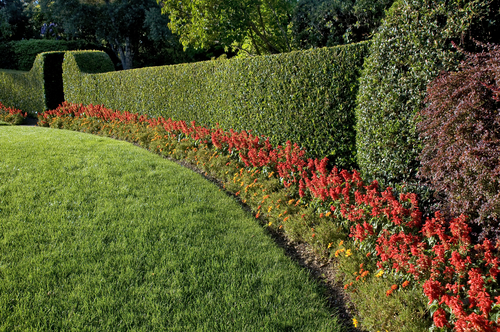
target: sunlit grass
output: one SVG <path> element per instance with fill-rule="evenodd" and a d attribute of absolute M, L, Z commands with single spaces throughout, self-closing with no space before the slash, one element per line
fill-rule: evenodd
<path fill-rule="evenodd" d="M 34 127 L 1 126 L 0 133 L 0 331 L 33 330 L 118 331 L 123 330 L 154 331 L 345 331 L 327 305 L 320 286 L 309 279 L 308 274 L 287 258 L 250 214 L 243 211 L 235 201 L 199 175 L 130 144 L 75 132 Z"/>

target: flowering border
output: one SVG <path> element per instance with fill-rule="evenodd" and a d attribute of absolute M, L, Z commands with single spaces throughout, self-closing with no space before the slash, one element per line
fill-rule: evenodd
<path fill-rule="evenodd" d="M 22 124 L 26 118 L 28 113 L 24 113 L 20 110 L 13 108 L 4 106 L 0 101 L 0 120 L 9 123 L 16 125 Z"/>

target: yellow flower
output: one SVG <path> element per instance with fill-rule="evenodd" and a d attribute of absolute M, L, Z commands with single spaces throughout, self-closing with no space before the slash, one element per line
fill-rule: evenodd
<path fill-rule="evenodd" d="M 375 275 L 377 278 L 381 277 L 384 273 L 384 271 L 382 270 Z"/>
<path fill-rule="evenodd" d="M 348 249 L 345 254 L 345 257 L 348 257 L 352 255 L 351 249 Z"/>
<path fill-rule="evenodd" d="M 332 247 L 333 243 L 332 242 L 328 244 L 328 249 Z"/>
<path fill-rule="evenodd" d="M 339 246 L 342 246 L 344 242 L 342 239 L 339 243 Z"/>
<path fill-rule="evenodd" d="M 358 322 L 354 317 L 353 320 L 353 324 L 356 329 L 358 326 Z"/>
<path fill-rule="evenodd" d="M 270 222 L 269 221 L 268 226 L 271 226 L 272 224 L 272 222 Z"/>

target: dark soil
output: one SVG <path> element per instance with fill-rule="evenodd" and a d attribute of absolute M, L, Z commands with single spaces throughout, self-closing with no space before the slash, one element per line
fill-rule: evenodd
<path fill-rule="evenodd" d="M 30 117 L 31 116 L 27 117 L 21 125 L 24 126 L 35 126 L 38 122 L 38 118 Z"/>

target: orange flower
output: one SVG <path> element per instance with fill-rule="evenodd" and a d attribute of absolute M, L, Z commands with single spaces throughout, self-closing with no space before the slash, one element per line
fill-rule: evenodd
<path fill-rule="evenodd" d="M 404 283 L 403 281 L 402 287 L 407 287 L 409 285 L 409 281 L 405 281 Z"/>

